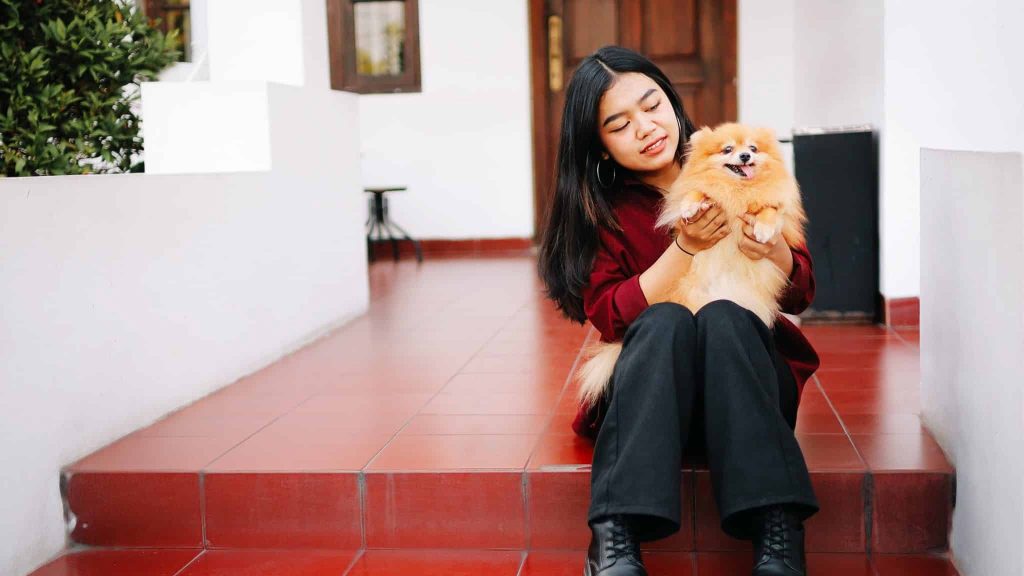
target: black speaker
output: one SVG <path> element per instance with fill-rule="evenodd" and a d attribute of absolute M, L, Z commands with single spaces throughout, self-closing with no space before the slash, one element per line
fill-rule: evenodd
<path fill-rule="evenodd" d="M 804 205 L 808 218 L 807 234 L 808 246 L 814 262 L 816 289 L 814 301 L 802 317 L 808 319 L 862 320 L 879 321 L 879 190 L 877 137 L 870 126 L 849 128 L 794 130 L 793 141 L 795 176 L 800 186 Z"/>

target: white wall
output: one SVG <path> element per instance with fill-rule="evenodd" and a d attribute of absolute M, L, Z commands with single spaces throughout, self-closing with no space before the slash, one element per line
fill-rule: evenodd
<path fill-rule="evenodd" d="M 417 238 L 461 238 L 530 237 L 533 233 L 533 190 L 527 4 L 524 0 L 420 0 L 419 9 L 422 93 L 365 95 L 360 98 L 364 182 L 368 186 L 394 184 L 408 186 L 408 193 L 390 195 L 391 218 Z"/>
<path fill-rule="evenodd" d="M 1024 433 L 1024 391 L 1020 386 L 1024 365 L 1024 260 L 1024 164 L 1019 153 L 983 153 L 925 150 L 921 154 L 922 193 L 921 324 L 922 416 L 957 467 L 957 504 L 953 519 L 952 550 L 963 575 L 1024 575 L 1024 557 L 1020 556 L 1024 539 L 1024 455 L 1019 442 Z"/>
<path fill-rule="evenodd" d="M 304 85 L 303 46 L 302 38 L 303 30 L 301 0 L 215 0 L 206 3 L 207 48 L 209 52 L 210 79 L 215 81 L 262 80 L 295 85 Z"/>
<path fill-rule="evenodd" d="M 837 126 L 859 124 L 881 125 L 883 104 L 883 29 L 882 22 L 883 0 L 861 0 L 841 2 L 823 2 L 819 0 L 795 0 L 793 118 L 796 126 Z"/>
<path fill-rule="evenodd" d="M 794 124 L 795 58 L 794 54 L 795 34 L 794 0 L 777 0 L 770 2 L 755 0 L 740 0 L 738 6 L 737 39 L 738 46 L 737 73 L 738 120 L 745 123 L 772 128 L 780 139 L 791 139 Z M 788 168 L 793 169 L 791 143 L 785 143 L 781 146 Z"/>
<path fill-rule="evenodd" d="M 770 3 L 759 0 L 740 0 L 738 6 L 738 63 L 738 112 L 740 121 L 772 128 L 780 138 L 789 138 L 794 127 L 795 55 L 795 0 L 776 0 Z"/>
<path fill-rule="evenodd" d="M 367 309 L 368 296 L 363 197 L 359 162 L 358 97 L 328 89 L 326 70 L 308 73 L 326 60 L 325 11 L 320 0 L 291 3 L 291 22 L 302 22 L 300 53 L 305 86 L 271 84 L 280 70 L 267 68 L 267 77 L 145 85 L 142 120 L 160 154 L 151 167 L 180 173 L 0 179 L 0 406 L 0 452 L 5 459 L 0 478 L 0 574 L 22 575 L 59 552 L 65 544 L 58 469 L 157 418 L 268 364 Z M 232 141 L 246 123 L 261 152 L 252 159 L 229 153 L 200 158 L 193 151 L 251 143 Z M 233 123 L 211 121 L 211 112 L 232 115 Z M 260 56 L 241 45 L 234 59 Z"/>
<path fill-rule="evenodd" d="M 253 81 L 239 82 L 161 82 L 142 83 L 142 115 L 149 120 L 141 123 L 145 144 L 145 172 L 152 174 L 200 173 L 262 171 L 271 169 L 268 87 L 266 82 Z"/>
<path fill-rule="evenodd" d="M 235 174 L 231 175 L 164 176 L 140 175 L 0 179 L 0 318 L 0 450 L 5 460 L 0 476 L 0 574 L 21 574 L 58 552 L 65 542 L 57 474 L 61 467 L 191 401 L 260 368 L 366 308 L 365 253 L 353 184 L 278 174 Z"/>
<path fill-rule="evenodd" d="M 882 230 L 883 242 L 884 290 L 888 296 L 914 295 L 919 291 L 919 251 L 920 173 L 919 156 L 921 147 L 984 151 L 1024 151 L 1024 68 L 1019 60 L 1024 51 L 1024 36 L 1019 32 L 1024 22 L 1024 4 L 1016 0 L 981 0 L 969 3 L 939 0 L 930 3 L 889 1 L 884 5 L 885 85 L 884 114 L 887 122 L 882 140 Z"/>

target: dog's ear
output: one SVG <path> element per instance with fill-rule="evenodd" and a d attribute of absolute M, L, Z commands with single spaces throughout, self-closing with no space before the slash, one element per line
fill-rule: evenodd
<path fill-rule="evenodd" d="M 769 145 L 776 146 L 778 142 L 775 132 L 773 129 L 766 127 L 757 127 L 754 132 L 754 137 L 763 147 Z"/>
<path fill-rule="evenodd" d="M 701 139 L 711 134 L 712 130 L 709 126 L 704 126 L 699 130 L 691 134 L 688 141 L 691 146 L 695 146 Z"/>

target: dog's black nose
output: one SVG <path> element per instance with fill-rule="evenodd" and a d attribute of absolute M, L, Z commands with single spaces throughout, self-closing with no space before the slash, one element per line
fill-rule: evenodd
<path fill-rule="evenodd" d="M 744 163 L 745 163 L 749 162 L 750 158 L 750 154 L 745 152 L 739 155 L 739 159 Z"/>

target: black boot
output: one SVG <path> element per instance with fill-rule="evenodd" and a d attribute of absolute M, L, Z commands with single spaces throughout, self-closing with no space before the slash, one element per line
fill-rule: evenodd
<path fill-rule="evenodd" d="M 642 561 L 640 548 L 633 536 L 624 517 L 620 516 L 607 516 L 590 523 L 592 535 L 585 566 L 584 576 L 648 576 Z"/>
<path fill-rule="evenodd" d="M 784 506 L 777 505 L 760 509 L 754 516 L 754 561 L 753 576 L 806 576 L 806 561 L 804 547 L 804 530 L 801 520 Z"/>

